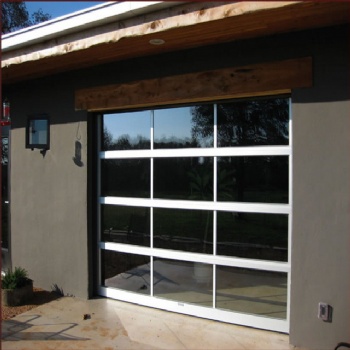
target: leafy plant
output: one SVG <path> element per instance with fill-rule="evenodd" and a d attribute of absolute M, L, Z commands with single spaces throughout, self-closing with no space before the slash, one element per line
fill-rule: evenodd
<path fill-rule="evenodd" d="M 28 276 L 28 272 L 23 268 L 19 267 L 15 267 L 14 272 L 9 269 L 8 269 L 6 274 L 2 279 L 2 289 L 13 289 L 20 288 L 26 285 L 31 281 Z"/>

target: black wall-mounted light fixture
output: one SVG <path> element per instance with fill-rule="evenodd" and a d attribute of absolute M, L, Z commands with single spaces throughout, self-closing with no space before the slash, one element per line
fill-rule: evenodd
<path fill-rule="evenodd" d="M 50 149 L 50 123 L 48 115 L 44 114 L 36 115 L 29 116 L 27 120 L 26 135 L 26 148 L 32 149 L 32 150 L 36 149 L 40 149 L 43 156 L 46 152 L 46 151 Z"/>

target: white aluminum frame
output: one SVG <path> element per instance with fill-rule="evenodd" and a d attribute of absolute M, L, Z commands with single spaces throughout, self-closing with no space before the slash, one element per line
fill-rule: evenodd
<path fill-rule="evenodd" d="M 214 148 L 186 149 L 153 149 L 153 112 L 151 126 L 151 150 L 99 151 L 98 168 L 98 230 L 98 245 L 99 251 L 105 250 L 150 256 L 150 295 L 141 295 L 136 293 L 102 286 L 101 275 L 101 262 L 100 253 L 98 260 L 99 282 L 98 291 L 100 295 L 124 301 L 205 318 L 264 329 L 287 333 L 289 332 L 290 308 L 291 261 L 292 203 L 292 119 L 291 98 L 289 98 L 289 146 L 257 146 L 245 147 L 217 148 L 216 129 L 216 103 L 214 110 Z M 275 156 L 278 155 L 289 156 L 289 204 L 233 202 L 217 202 L 216 185 L 214 188 L 213 201 L 166 200 L 153 198 L 153 181 L 151 181 L 151 193 L 150 198 L 100 197 L 100 164 L 102 159 L 138 159 L 143 158 L 150 159 L 151 165 L 151 179 L 153 179 L 153 158 L 188 157 L 214 157 L 214 185 L 216 184 L 216 158 L 222 156 Z M 153 208 L 191 209 L 198 210 L 209 210 L 213 212 L 213 246 L 215 247 L 216 237 L 216 219 L 217 211 L 283 214 L 288 214 L 288 262 L 281 262 L 221 256 L 216 255 L 216 248 L 212 255 L 154 248 L 153 243 Z M 287 314 L 286 319 L 278 319 L 223 310 L 215 309 L 216 265 L 235 267 L 287 273 Z M 159 258 L 205 263 L 213 265 L 213 308 L 206 307 L 154 297 L 153 290 L 153 261 L 154 257 Z M 100 222 L 100 204 L 146 207 L 150 208 L 151 214 L 150 224 L 151 242 L 150 247 L 139 246 L 101 241 Z M 98 121 L 98 137 L 101 138 L 101 115 Z"/>

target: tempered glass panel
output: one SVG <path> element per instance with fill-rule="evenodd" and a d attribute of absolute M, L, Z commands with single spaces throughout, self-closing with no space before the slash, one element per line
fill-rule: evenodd
<path fill-rule="evenodd" d="M 148 208 L 125 206 L 105 205 L 101 205 L 101 223 L 102 241 L 122 243 L 146 246 L 150 246 L 150 209 Z"/>
<path fill-rule="evenodd" d="M 120 150 L 143 149 L 150 149 L 150 138 L 151 116 L 151 111 L 136 111 L 134 112 L 107 114 L 103 115 L 103 125 L 102 144 L 101 146 L 102 150 Z"/>
<path fill-rule="evenodd" d="M 101 159 L 101 196 L 108 196 L 131 197 L 150 198 L 150 159 Z"/>
<path fill-rule="evenodd" d="M 191 158 L 189 157 L 184 157 L 180 158 L 154 158 L 154 198 L 173 199 L 198 200 L 213 200 L 213 159 L 208 157 Z"/>
<path fill-rule="evenodd" d="M 284 261 L 288 261 L 288 215 L 279 214 L 244 213 L 230 212 L 217 212 L 217 255 L 223 255 L 265 260 Z"/>
<path fill-rule="evenodd" d="M 212 225 L 213 215 L 211 211 L 191 210 L 169 209 L 154 208 L 154 247 L 167 249 L 188 251 L 189 252 L 205 253 L 212 254 L 213 252 L 213 234 Z"/>
<path fill-rule="evenodd" d="M 222 309 L 280 319 L 286 319 L 287 307 L 287 273 L 283 273 L 263 271 L 221 266 L 217 266 L 217 275 L 216 280 L 217 284 L 216 297 L 216 308 Z"/>
<path fill-rule="evenodd" d="M 154 149 L 165 148 L 190 148 L 213 147 L 213 105 L 201 105 L 199 106 L 183 107 L 154 110 Z"/>
<path fill-rule="evenodd" d="M 27 139 L 27 147 L 35 146 L 38 147 L 40 146 L 47 147 L 49 142 L 49 120 L 46 118 L 40 118 L 38 117 L 37 119 L 33 117 L 28 120 Z"/>
<path fill-rule="evenodd" d="M 165 259 L 156 259 L 154 262 L 154 296 L 186 303 L 190 303 L 202 306 L 212 307 L 213 303 L 212 281 L 213 269 L 212 265 Z"/>
<path fill-rule="evenodd" d="M 277 203 L 289 203 L 288 193 L 289 169 L 288 160 L 288 156 L 251 156 L 249 157 L 218 157 L 218 201 L 225 201 L 252 202 Z"/>
<path fill-rule="evenodd" d="M 289 98 L 269 98 L 265 99 L 247 100 L 218 104 L 218 147 L 244 146 L 265 145 L 288 145 L 289 141 Z"/>
<path fill-rule="evenodd" d="M 33 120 L 31 125 L 30 138 L 30 143 L 33 144 L 46 144 L 47 142 L 47 138 L 48 120 Z"/>
<path fill-rule="evenodd" d="M 101 250 L 101 267 L 102 285 L 106 287 L 116 288 L 132 292 L 149 295 L 150 293 L 150 257 L 133 254 L 122 253 L 106 250 Z"/>

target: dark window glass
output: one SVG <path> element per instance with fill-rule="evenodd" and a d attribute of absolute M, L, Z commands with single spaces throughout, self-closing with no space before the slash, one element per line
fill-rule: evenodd
<path fill-rule="evenodd" d="M 244 146 L 265 145 L 288 145 L 289 141 L 289 98 L 268 98 L 264 99 L 248 100 L 218 104 L 218 110 L 217 114 L 218 120 L 218 147 Z"/>
<path fill-rule="evenodd" d="M 101 192 L 102 196 L 136 197 L 145 198 L 150 198 L 150 159 L 103 159 L 101 166 Z"/>
<path fill-rule="evenodd" d="M 288 156 L 253 156 L 245 157 L 218 157 L 218 201 L 225 201 L 252 202 L 277 203 L 288 203 L 288 181 L 289 177 L 288 172 Z"/>
<path fill-rule="evenodd" d="M 139 111 L 135 112 L 121 113 L 109 114 L 105 114 L 103 118 L 102 150 L 121 150 L 144 149 L 150 149 L 150 137 L 151 115 L 151 111 Z"/>
<path fill-rule="evenodd" d="M 154 148 L 158 149 L 163 148 L 188 148 L 213 147 L 213 105 L 199 105 L 201 106 L 184 107 L 154 110 Z"/>
<path fill-rule="evenodd" d="M 180 302 L 196 304 L 201 306 L 212 307 L 213 303 L 212 282 L 213 269 L 212 265 L 206 264 L 173 260 L 163 259 L 156 259 L 154 262 L 154 295 L 161 298 L 178 301 Z"/>
<path fill-rule="evenodd" d="M 287 307 L 287 273 L 272 272 L 221 266 L 217 266 L 217 270 L 216 284 L 217 288 L 216 295 L 216 308 L 268 317 L 282 319 L 286 319 Z"/>
<path fill-rule="evenodd" d="M 106 205 L 101 205 L 101 224 L 102 240 L 104 241 L 122 243 L 139 245 L 144 246 L 150 246 L 150 209 L 148 208 L 126 206 Z"/>
<path fill-rule="evenodd" d="M 101 250 L 101 266 L 102 286 L 120 289 L 137 293 L 149 295 L 150 293 L 150 257 L 141 255 L 122 253 L 106 250 Z"/>
<path fill-rule="evenodd" d="M 208 157 L 191 158 L 189 157 L 183 157 L 179 158 L 154 158 L 154 198 L 172 199 L 201 200 L 211 201 L 213 198 L 213 159 Z"/>
<path fill-rule="evenodd" d="M 241 213 L 235 212 L 217 212 L 217 254 L 222 255 L 265 260 L 284 261 L 288 261 L 288 215 L 282 214 Z"/>
<path fill-rule="evenodd" d="M 192 210 L 166 209 L 154 208 L 154 247 L 167 249 L 180 250 L 191 252 L 204 253 L 213 254 L 213 249 L 212 245 L 213 239 L 213 215 L 211 211 Z"/>

